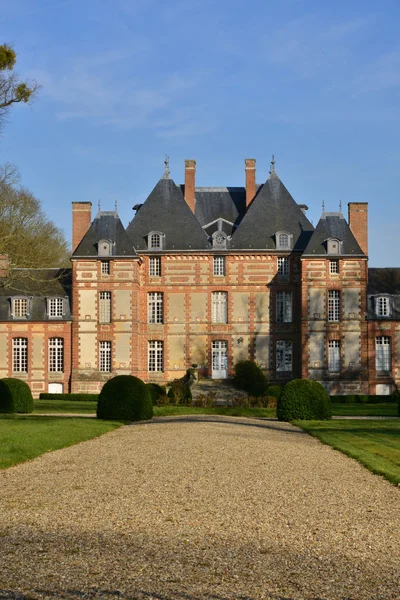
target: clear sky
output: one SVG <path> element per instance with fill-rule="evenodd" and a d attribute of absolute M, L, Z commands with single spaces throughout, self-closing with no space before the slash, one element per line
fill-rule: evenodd
<path fill-rule="evenodd" d="M 12 43 L 18 54 L 18 74 L 36 80 L 43 86 L 33 106 L 15 106 L 0 141 L 0 162 L 10 161 L 19 167 L 23 184 L 41 199 L 44 210 L 71 237 L 71 201 L 92 201 L 94 213 L 99 199 L 103 210 L 114 210 L 115 200 L 125 227 L 133 216 L 132 206 L 146 198 L 162 174 L 164 155 L 170 155 L 171 174 L 176 183 L 183 183 L 185 158 L 197 159 L 197 186 L 244 186 L 244 158 L 257 158 L 257 182 L 267 179 L 271 154 L 275 153 L 277 173 L 298 203 L 307 203 L 314 226 L 319 220 L 323 199 L 327 211 L 338 211 L 340 199 L 346 216 L 348 201 L 369 202 L 370 266 L 400 266 L 399 246 L 400 228 L 399 192 L 400 132 L 400 2 L 396 0 L 336 0 L 332 3 L 319 0 L 17 0 L 2 4 L 0 15 L 1 43 Z"/>

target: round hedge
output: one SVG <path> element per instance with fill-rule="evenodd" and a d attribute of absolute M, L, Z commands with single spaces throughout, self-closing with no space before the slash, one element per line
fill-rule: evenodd
<path fill-rule="evenodd" d="M 136 377 L 128 375 L 121 375 L 108 380 L 103 387 L 100 393 L 97 408 L 97 417 L 103 419 L 111 419 L 135 421 L 152 419 L 153 413 L 153 409 L 151 396 L 148 388 L 142 380 Z"/>
<path fill-rule="evenodd" d="M 165 387 L 155 383 L 147 383 L 146 385 L 149 391 L 152 401 L 152 405 L 157 405 L 157 402 L 160 396 L 162 396 L 166 395 L 166 389 Z"/>
<path fill-rule="evenodd" d="M 0 413 L 29 413 L 33 412 L 34 404 L 32 394 L 29 386 L 25 381 L 15 378 L 5 378 L 0 380 Z"/>
<path fill-rule="evenodd" d="M 331 418 L 332 414 L 332 409 L 329 395 L 325 388 L 318 382 L 305 379 L 297 379 L 286 384 L 281 395 L 278 399 L 277 406 L 277 416 L 279 421 L 304 420 L 326 420 Z"/>
<path fill-rule="evenodd" d="M 269 382 L 267 377 L 256 362 L 249 360 L 241 360 L 236 363 L 235 368 L 235 374 L 233 380 L 234 387 L 246 391 L 249 395 L 257 397 L 265 396 L 267 393 Z"/>

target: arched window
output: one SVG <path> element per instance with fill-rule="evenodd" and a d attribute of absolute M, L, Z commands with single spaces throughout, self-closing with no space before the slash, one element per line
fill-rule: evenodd
<path fill-rule="evenodd" d="M 339 239 L 333 238 L 332 238 L 327 240 L 327 253 L 330 254 L 340 254 L 340 247 L 341 243 Z"/>
<path fill-rule="evenodd" d="M 291 250 L 292 248 L 292 235 L 286 232 L 277 232 L 276 235 L 276 246 L 278 250 Z"/>
<path fill-rule="evenodd" d="M 148 249 L 153 250 L 158 250 L 163 248 L 164 238 L 163 234 L 160 232 L 150 232 L 148 236 Z"/>
<path fill-rule="evenodd" d="M 98 242 L 98 256 L 111 256 L 112 254 L 112 241 L 103 239 Z"/>

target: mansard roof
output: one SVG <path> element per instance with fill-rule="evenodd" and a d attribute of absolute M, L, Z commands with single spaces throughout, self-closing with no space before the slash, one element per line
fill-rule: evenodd
<path fill-rule="evenodd" d="M 297 250 L 303 250 L 307 244 L 314 228 L 300 207 L 292 197 L 275 172 L 272 172 L 264 185 L 260 187 L 254 199 L 248 207 L 247 211 L 232 238 L 231 249 L 257 250 L 276 249 L 275 233 L 280 232 L 285 232 L 293 235 L 293 242 L 292 249 Z"/>
<path fill-rule="evenodd" d="M 328 254 L 327 249 L 327 240 L 332 238 L 337 239 L 342 242 L 340 250 L 340 255 L 355 256 L 365 256 L 344 217 L 341 212 L 336 213 L 332 212 L 324 212 L 321 217 L 313 234 L 304 252 L 303 256 L 325 256 Z"/>
<path fill-rule="evenodd" d="M 73 253 L 73 257 L 91 257 L 98 256 L 98 250 L 97 245 L 100 240 L 107 240 L 112 242 L 112 252 L 111 256 L 115 256 L 122 257 L 127 256 L 131 257 L 137 255 L 128 237 L 125 229 L 116 211 L 111 212 L 99 211 L 92 223 L 89 229 Z"/>
<path fill-rule="evenodd" d="M 400 268 L 368 268 L 368 280 L 367 293 L 373 295 L 381 294 L 400 295 Z"/>
<path fill-rule="evenodd" d="M 242 219 L 246 211 L 246 192 L 244 187 L 195 187 L 195 215 L 202 227 L 209 225 L 219 219 L 222 219 L 237 226 Z"/>
<path fill-rule="evenodd" d="M 170 177 L 162 177 L 128 226 L 126 231 L 131 242 L 137 251 L 147 251 L 147 235 L 153 231 L 161 232 L 165 237 L 164 250 L 204 250 L 211 247 L 206 234 L 185 200 L 180 186 L 177 186 Z"/>

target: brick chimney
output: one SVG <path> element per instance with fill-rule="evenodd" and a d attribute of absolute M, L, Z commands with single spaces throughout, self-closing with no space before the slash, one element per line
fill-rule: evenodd
<path fill-rule="evenodd" d="M 6 277 L 9 273 L 9 256 L 7 255 L 0 255 L 0 277 Z"/>
<path fill-rule="evenodd" d="M 363 252 L 368 256 L 368 203 L 364 202 L 350 202 L 348 205 L 348 220 L 350 228 L 360 247 Z"/>
<path fill-rule="evenodd" d="M 185 199 L 188 205 L 194 214 L 195 202 L 195 182 L 196 164 L 196 160 L 185 160 L 185 194 L 184 192 Z"/>
<path fill-rule="evenodd" d="M 247 208 L 255 196 L 256 192 L 256 159 L 245 159 L 246 186 L 246 208 Z"/>
<path fill-rule="evenodd" d="M 87 232 L 90 226 L 91 222 L 91 214 L 92 202 L 72 202 L 72 252 L 74 252 L 83 238 Z"/>

